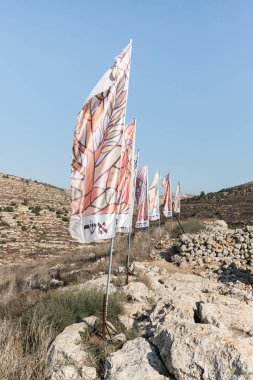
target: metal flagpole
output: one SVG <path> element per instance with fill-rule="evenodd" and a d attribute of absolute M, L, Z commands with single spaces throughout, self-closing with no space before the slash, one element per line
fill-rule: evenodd
<path fill-rule="evenodd" d="M 108 274 L 106 287 L 106 291 L 104 295 L 103 296 L 103 304 L 102 323 L 102 337 L 105 338 L 106 328 L 108 329 L 106 319 L 107 321 L 108 308 L 109 290 L 111 273 L 112 265 L 112 257 L 114 241 L 114 238 L 112 238 L 111 243 L 110 253 L 109 260 Z"/>
<path fill-rule="evenodd" d="M 129 229 L 128 240 L 128 252 L 127 259 L 126 276 L 126 285 L 128 284 L 129 280 L 129 269 L 130 263 L 131 247 L 131 228 Z"/>
<path fill-rule="evenodd" d="M 161 219 L 159 215 L 159 228 L 160 242 L 161 240 Z"/>
<path fill-rule="evenodd" d="M 105 318 L 107 318 L 108 305 L 109 291 L 110 281 L 112 265 L 112 257 L 114 241 L 114 238 L 112 238 L 111 243 L 110 253 L 109 260 L 108 275 L 107 279 L 106 292 L 106 303 Z"/>

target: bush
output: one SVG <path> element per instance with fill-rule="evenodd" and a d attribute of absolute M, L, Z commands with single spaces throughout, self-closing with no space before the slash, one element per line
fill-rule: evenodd
<path fill-rule="evenodd" d="M 9 224 L 0 218 L 0 227 L 5 227 L 3 226 L 9 227 Z"/>
<path fill-rule="evenodd" d="M 64 216 L 63 218 L 62 216 L 62 221 L 67 222 L 69 221 L 69 217 Z"/>
<path fill-rule="evenodd" d="M 32 211 L 31 212 L 38 216 L 39 214 L 40 216 L 40 211 L 42 210 L 41 206 L 34 206 L 36 207 L 32 207 L 28 208 Z"/>
<path fill-rule="evenodd" d="M 8 212 L 13 212 L 14 210 L 15 209 L 11 206 L 7 206 L 3 208 L 3 211 Z"/>
<path fill-rule="evenodd" d="M 101 319 L 102 315 L 103 293 L 93 290 L 85 290 L 75 293 L 71 292 L 57 293 L 52 293 L 45 297 L 42 301 L 28 309 L 23 315 L 22 322 L 24 326 L 28 326 L 35 317 L 38 320 L 45 319 L 51 324 L 56 334 L 60 333 L 67 326 L 82 321 L 83 318 L 92 315 L 96 315 Z M 108 312 L 108 319 L 115 323 L 119 314 L 122 312 L 122 294 L 114 294 L 109 297 Z"/>
<path fill-rule="evenodd" d="M 27 231 L 27 228 L 24 224 L 21 228 L 22 231 Z"/>
<path fill-rule="evenodd" d="M 23 205 L 27 206 L 28 204 L 28 200 L 29 199 L 25 198 L 22 203 L 22 205 Z"/>

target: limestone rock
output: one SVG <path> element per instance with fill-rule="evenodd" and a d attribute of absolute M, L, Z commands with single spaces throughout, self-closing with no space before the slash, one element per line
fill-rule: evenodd
<path fill-rule="evenodd" d="M 154 349 L 144 338 L 137 338 L 124 344 L 122 349 L 112 354 L 106 359 L 105 366 L 105 380 L 124 380 L 128 379 L 135 380 L 160 380 L 171 379 L 162 362 Z"/>
<path fill-rule="evenodd" d="M 201 303 L 199 307 L 199 317 L 202 323 L 209 323 L 219 327 L 220 325 L 225 326 L 229 329 L 235 332 L 243 334 L 247 334 L 253 337 L 253 322 L 252 318 L 253 314 L 253 305 L 248 305 L 244 303 L 238 303 L 236 306 L 232 304 L 224 304 L 222 304 L 221 300 L 218 304 L 208 303 Z"/>
<path fill-rule="evenodd" d="M 252 338 L 244 339 L 236 337 L 236 339 L 226 331 L 222 331 L 214 326 L 202 324 L 197 324 L 187 321 L 173 323 L 168 315 L 163 324 L 159 326 L 153 339 L 154 344 L 158 347 L 159 351 L 164 363 L 171 374 L 175 376 L 177 380 L 190 380 L 188 379 L 201 380 L 205 379 L 212 380 L 223 379 L 246 380 L 244 379 L 253 380 L 253 343 Z"/>
<path fill-rule="evenodd" d="M 51 380 L 66 379 L 80 380 L 77 376 L 80 371 L 85 367 L 88 362 L 89 358 L 89 354 L 83 349 L 82 343 L 82 339 L 80 333 L 86 333 L 89 327 L 93 327 L 96 321 L 96 317 L 91 317 L 83 319 L 83 322 L 74 324 L 67 327 L 64 330 L 61 334 L 59 334 L 51 345 L 49 349 L 48 357 L 48 361 L 52 368 L 53 372 Z M 89 379 L 96 379 L 93 375 L 96 371 L 93 367 L 88 367 L 88 373 L 92 374 L 90 375 Z M 74 367 L 76 371 L 73 370 L 72 366 Z M 80 377 L 81 380 L 84 377 Z M 88 377 L 84 378 L 88 380 Z M 71 367 L 70 369 L 69 364 Z"/>

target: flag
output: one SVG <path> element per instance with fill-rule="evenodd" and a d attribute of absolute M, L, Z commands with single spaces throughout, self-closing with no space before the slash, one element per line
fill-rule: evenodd
<path fill-rule="evenodd" d="M 135 119 L 124 128 L 123 139 L 123 155 L 121 164 L 120 177 L 120 181 L 118 195 L 118 205 L 116 229 L 117 232 L 122 232 L 129 233 L 132 223 L 132 214 L 131 212 L 133 200 L 132 201 L 133 196 L 132 192 L 134 177 L 134 151 L 135 137 L 136 125 Z"/>
<path fill-rule="evenodd" d="M 115 231 L 117 204 L 117 194 L 122 153 L 122 136 L 125 123 L 126 104 L 127 100 L 132 45 L 131 41 L 115 60 L 114 64 L 103 76 L 86 100 L 78 116 L 73 141 L 73 154 L 71 166 L 71 176 L 72 196 L 70 226 L 70 232 L 72 237 L 83 243 L 87 243 L 98 240 L 111 238 L 115 236 Z"/>
<path fill-rule="evenodd" d="M 164 207 L 163 212 L 165 217 L 172 217 L 172 202 L 171 185 L 170 174 L 169 174 L 164 177 L 162 184 L 165 191 L 164 198 Z"/>
<path fill-rule="evenodd" d="M 174 212 L 176 213 L 180 213 L 180 204 L 181 196 L 180 192 L 181 193 L 180 183 L 178 180 L 178 184 L 177 186 L 175 195 L 174 200 Z"/>
<path fill-rule="evenodd" d="M 139 168 L 137 172 L 136 189 L 137 211 L 136 228 L 138 228 L 149 227 L 148 198 L 148 167 L 146 166 L 142 168 Z"/>
<path fill-rule="evenodd" d="M 139 157 L 139 151 L 138 151 L 134 158 L 133 176 L 132 196 L 131 198 L 130 207 L 130 217 L 129 215 L 130 223 L 130 231 L 128 232 L 131 232 L 132 228 L 133 217 L 135 198 L 136 191 L 137 173 Z"/>
<path fill-rule="evenodd" d="M 160 215 L 159 198 L 159 189 L 160 175 L 159 171 L 156 171 L 155 175 L 149 188 L 149 219 L 153 221 L 156 220 L 160 219 Z"/>

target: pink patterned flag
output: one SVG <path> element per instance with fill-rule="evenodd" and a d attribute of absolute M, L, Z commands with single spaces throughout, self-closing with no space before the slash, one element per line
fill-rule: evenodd
<path fill-rule="evenodd" d="M 74 135 L 71 179 L 72 191 L 72 212 L 70 220 L 70 232 L 72 237 L 83 243 L 87 243 L 98 240 L 111 238 L 115 236 L 115 230 L 118 195 L 117 195 L 122 154 L 122 137 L 125 118 L 129 78 L 132 43 L 130 42 L 117 58 L 113 66 L 108 70 L 95 87 L 85 102 L 78 116 Z"/>
<path fill-rule="evenodd" d="M 156 171 L 155 175 L 149 188 L 149 219 L 152 221 L 161 219 L 160 218 L 159 189 L 160 175 L 159 171 Z"/>
<path fill-rule="evenodd" d="M 136 189 L 137 211 L 136 228 L 150 227 L 149 226 L 149 222 L 148 201 L 148 167 L 146 166 L 142 168 L 139 168 L 137 172 Z"/>
<path fill-rule="evenodd" d="M 176 213 L 180 213 L 180 209 L 181 191 L 180 183 L 178 180 L 178 183 L 174 199 L 174 212 Z"/>
<path fill-rule="evenodd" d="M 134 153 L 135 137 L 136 125 L 135 119 L 124 128 L 123 139 L 123 154 L 120 173 L 120 181 L 118 195 L 118 211 L 116 229 L 117 232 L 129 233 L 132 223 L 132 215 L 131 211 L 133 202 L 133 196 L 132 192 L 134 177 Z"/>
<path fill-rule="evenodd" d="M 164 207 L 163 212 L 165 217 L 172 217 L 172 200 L 171 187 L 171 183 L 170 174 L 169 174 L 164 177 L 162 184 L 164 188 L 165 192 L 164 197 Z"/>

